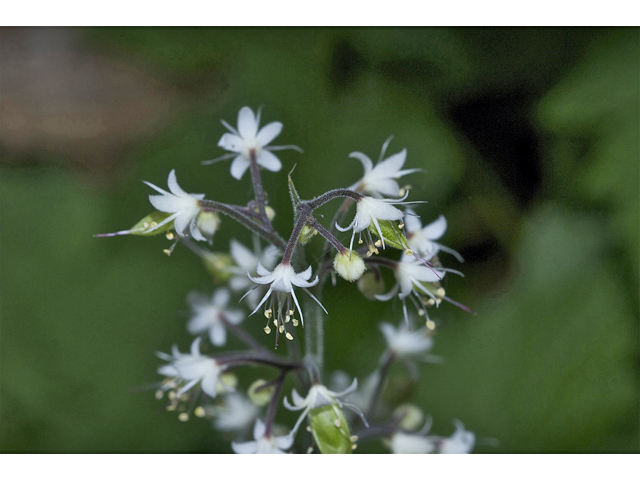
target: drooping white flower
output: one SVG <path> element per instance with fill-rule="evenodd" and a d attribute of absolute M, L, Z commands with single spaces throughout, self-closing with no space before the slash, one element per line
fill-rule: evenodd
<path fill-rule="evenodd" d="M 388 323 L 381 323 L 379 327 L 385 338 L 389 350 L 398 358 L 407 358 L 419 356 L 423 356 L 429 352 L 433 346 L 433 338 L 427 334 L 430 332 L 425 328 L 414 331 L 409 330 L 405 323 L 397 329 L 392 325 Z"/>
<path fill-rule="evenodd" d="M 311 410 L 327 405 L 332 405 L 336 404 L 340 407 L 344 406 L 337 397 L 345 396 L 353 392 L 357 389 L 357 379 L 354 379 L 352 384 L 348 388 L 341 392 L 336 392 L 328 390 L 324 385 L 319 384 L 315 384 L 310 388 L 309 392 L 305 398 L 301 397 L 294 387 L 292 391 L 292 396 L 293 406 L 285 396 L 284 401 L 284 405 L 288 410 L 295 411 L 303 410 L 291 432 L 291 436 L 294 436 L 303 420 Z"/>
<path fill-rule="evenodd" d="M 201 355 L 199 348 L 201 340 L 200 336 L 192 342 L 190 353 L 180 353 L 176 345 L 173 346 L 171 355 L 158 352 L 158 356 L 169 363 L 158 368 L 158 373 L 171 379 L 163 389 L 172 388 L 176 386 L 181 386 L 177 393 L 178 397 L 189 390 L 197 384 L 201 382 L 201 387 L 204 392 L 211 397 L 215 397 L 217 393 L 217 386 L 220 375 L 223 370 L 223 365 L 220 365 L 215 359 Z"/>
<path fill-rule="evenodd" d="M 355 234 L 363 231 L 369 228 L 370 224 L 373 223 L 384 248 L 385 244 L 379 221 L 384 220 L 394 221 L 401 220 L 404 216 L 404 212 L 393 206 L 393 204 L 402 204 L 402 199 L 397 200 L 387 199 L 376 199 L 372 197 L 364 196 L 357 200 L 356 207 L 356 213 L 352 222 L 345 228 L 342 227 L 336 223 L 336 228 L 343 232 L 353 229 L 350 245 L 352 251 Z"/>
<path fill-rule="evenodd" d="M 291 320 L 295 327 L 298 321 L 292 318 L 296 310 L 299 312 L 302 325 L 304 324 L 302 311 L 294 290 L 294 286 L 302 288 L 327 313 L 321 303 L 307 289 L 317 284 L 319 280 L 317 276 L 313 281 L 309 281 L 313 271 L 310 266 L 303 272 L 297 274 L 289 263 L 279 263 L 271 273 L 262 264 L 258 263 L 257 268 L 258 277 L 253 277 L 247 274 L 253 282 L 263 285 L 269 285 L 269 289 L 251 315 L 252 315 L 271 297 L 269 308 L 265 310 L 265 314 L 268 319 L 273 318 L 279 333 L 286 332 L 286 339 L 293 340 L 291 334 L 287 332 L 285 324 Z M 271 328 L 267 325 L 264 330 L 269 333 Z"/>
<path fill-rule="evenodd" d="M 293 149 L 301 151 L 297 146 L 268 146 L 280 133 L 283 126 L 281 122 L 272 122 L 259 129 L 261 111 L 259 109 L 256 116 L 251 108 L 245 106 L 240 110 L 238 115 L 237 130 L 222 119 L 223 125 L 232 133 L 224 133 L 219 142 L 218 146 L 232 153 L 210 161 L 202 162 L 208 164 L 220 160 L 235 157 L 231 165 L 231 175 L 239 180 L 250 166 L 252 154 L 259 165 L 270 171 L 276 172 L 280 170 L 282 166 L 281 161 L 271 152 L 276 150 Z"/>
<path fill-rule="evenodd" d="M 259 412 L 259 408 L 255 405 L 246 397 L 238 393 L 232 393 L 224 397 L 224 403 L 215 409 L 215 414 L 214 425 L 216 429 L 223 431 L 235 431 L 242 430 L 250 426 L 254 421 Z"/>
<path fill-rule="evenodd" d="M 202 210 L 199 201 L 204 199 L 205 194 L 189 194 L 180 188 L 177 182 L 175 170 L 171 170 L 168 179 L 168 184 L 171 194 L 147 181 L 143 182 L 161 194 L 162 195 L 150 195 L 149 199 L 151 203 L 157 210 L 167 213 L 172 214 L 147 232 L 157 229 L 173 220 L 176 233 L 181 236 L 186 236 L 191 235 L 194 239 L 203 241 L 207 240 L 198 228 L 198 217 Z"/>
<path fill-rule="evenodd" d="M 264 423 L 258 419 L 255 424 L 254 429 L 254 441 L 240 443 L 232 442 L 232 449 L 237 454 L 286 454 L 285 450 L 289 449 L 292 445 L 294 440 L 293 435 L 279 436 L 266 435 L 266 427 Z"/>
<path fill-rule="evenodd" d="M 439 250 L 452 254 L 462 263 L 463 259 L 459 253 L 435 241 L 441 238 L 447 230 L 447 222 L 444 216 L 440 215 L 435 221 L 423 227 L 419 218 L 411 209 L 407 209 L 405 219 L 405 228 L 407 240 L 411 249 L 416 252 L 426 260 L 430 259 L 437 254 Z"/>
<path fill-rule="evenodd" d="M 389 444 L 392 454 L 423 454 L 434 453 L 436 450 L 435 442 L 429 437 L 418 434 L 411 434 L 399 431 L 392 435 Z"/>
<path fill-rule="evenodd" d="M 237 241 L 232 239 L 230 243 L 230 253 L 236 265 L 227 269 L 233 276 L 229 281 L 229 285 L 232 290 L 245 292 L 255 285 L 247 275 L 248 272 L 254 272 L 259 262 L 268 270 L 274 267 L 278 258 L 278 249 L 271 245 L 260 251 L 256 244 L 256 254 Z M 255 308 L 263 294 L 264 290 L 260 288 L 256 288 L 249 293 L 246 297 L 247 301 L 251 308 Z"/>
<path fill-rule="evenodd" d="M 466 454 L 471 452 L 475 445 L 475 435 L 472 431 L 465 430 L 464 424 L 458 420 L 454 420 L 454 424 L 456 428 L 455 432 L 449 437 L 443 438 L 438 446 L 439 453 L 446 454 Z"/>
<path fill-rule="evenodd" d="M 368 411 L 370 407 L 376 388 L 380 381 L 380 375 L 379 370 L 374 370 L 363 382 L 359 382 L 356 390 L 344 396 L 348 398 L 350 404 L 356 407 L 361 411 Z M 330 385 L 335 390 L 345 390 L 352 382 L 350 375 L 342 371 L 337 371 L 332 374 Z"/>
<path fill-rule="evenodd" d="M 209 298 L 197 292 L 192 292 L 187 298 L 193 314 L 187 326 L 189 333 L 196 335 L 204 333 L 208 333 L 211 343 L 216 346 L 223 346 L 226 342 L 226 331 L 225 322 L 237 325 L 241 323 L 244 317 L 243 312 L 237 309 L 228 309 L 227 307 L 230 297 L 229 291 L 225 289 L 219 289 Z"/>
<path fill-rule="evenodd" d="M 438 268 L 431 268 L 415 258 L 404 256 L 401 261 L 395 264 L 394 273 L 397 282 L 387 294 L 381 295 L 377 295 L 376 298 L 383 301 L 389 300 L 397 294 L 400 299 L 404 299 L 409 296 L 412 292 L 418 297 L 425 295 L 435 299 L 436 297 L 431 290 L 427 289 L 424 284 L 436 282 L 440 281 L 445 275 L 445 270 Z"/>
<path fill-rule="evenodd" d="M 383 160 L 387 148 L 389 143 L 393 137 L 391 137 L 384 143 L 377 165 L 374 167 L 370 158 L 361 152 L 352 152 L 348 157 L 358 159 L 362 164 L 364 168 L 364 175 L 361 180 L 349 188 L 356 191 L 362 192 L 377 198 L 381 198 L 382 196 L 395 197 L 401 196 L 399 186 L 397 181 L 400 177 L 419 170 L 420 169 L 413 169 L 401 170 L 406 160 L 406 149 L 403 150 Z"/>

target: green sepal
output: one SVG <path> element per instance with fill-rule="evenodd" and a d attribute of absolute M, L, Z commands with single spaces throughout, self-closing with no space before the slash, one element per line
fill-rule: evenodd
<path fill-rule="evenodd" d="M 353 447 L 349 427 L 342 411 L 336 404 L 330 404 L 310 410 L 309 415 L 312 435 L 319 449 L 322 454 L 348 454 L 352 453 Z M 338 420 L 340 427 L 335 426 Z"/>
<path fill-rule="evenodd" d="M 383 237 L 382 239 L 386 245 L 402 250 L 410 250 L 405 234 L 399 227 L 395 221 L 385 220 L 378 220 L 378 224 Z M 371 222 L 368 228 L 371 233 L 379 237 L 379 234 L 375 224 Z"/>
<path fill-rule="evenodd" d="M 129 232 L 133 235 L 150 236 L 168 232 L 174 229 L 174 222 L 169 222 L 159 228 L 149 231 L 152 227 L 151 224 L 159 224 L 172 214 L 158 211 L 154 211 L 142 219 L 131 228 Z"/>

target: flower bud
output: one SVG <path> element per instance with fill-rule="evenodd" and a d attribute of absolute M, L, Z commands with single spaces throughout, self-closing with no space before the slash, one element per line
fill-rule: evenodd
<path fill-rule="evenodd" d="M 218 229 L 221 223 L 220 217 L 216 212 L 212 212 L 202 211 L 198 216 L 197 220 L 197 224 L 198 228 L 201 233 L 207 240 L 211 244 L 213 240 L 213 236 Z"/>
<path fill-rule="evenodd" d="M 206 270 L 212 275 L 216 281 L 225 282 L 229 280 L 233 275 L 229 268 L 235 266 L 233 258 L 230 254 L 219 252 L 205 252 L 202 257 Z"/>
<path fill-rule="evenodd" d="M 394 411 L 393 416 L 399 419 L 399 426 L 404 429 L 410 431 L 418 430 L 424 423 L 424 415 L 421 409 L 415 405 L 406 403 L 398 406 Z"/>
<path fill-rule="evenodd" d="M 216 385 L 216 393 L 219 394 L 227 393 L 235 390 L 238 384 L 238 379 L 236 375 L 232 373 L 222 373 L 219 378 L 219 380 Z"/>
<path fill-rule="evenodd" d="M 266 207 L 265 205 L 265 212 L 267 217 L 269 221 L 273 221 L 276 215 L 276 211 L 271 207 L 267 205 Z"/>
<path fill-rule="evenodd" d="M 342 411 L 337 404 L 333 403 L 316 408 L 309 411 L 309 416 L 311 432 L 316 443 L 319 449 L 322 454 L 350 454 L 355 447 L 354 437 L 352 437 L 346 420 Z"/>
<path fill-rule="evenodd" d="M 317 230 L 313 229 L 307 225 L 304 225 L 298 238 L 298 243 L 302 244 L 300 245 L 305 245 L 318 233 Z"/>
<path fill-rule="evenodd" d="M 385 288 L 384 280 L 381 275 L 377 275 L 372 272 L 368 272 L 363 275 L 360 279 L 357 284 L 358 288 L 365 298 L 369 300 L 375 300 L 375 296 L 383 293 Z"/>
<path fill-rule="evenodd" d="M 333 265 L 336 272 L 343 278 L 351 282 L 355 281 L 361 278 L 366 268 L 362 258 L 356 251 L 348 251 L 338 252 L 335 257 Z"/>
<path fill-rule="evenodd" d="M 254 405 L 261 407 L 267 405 L 270 401 L 273 395 L 274 391 L 274 387 L 273 385 L 266 387 L 260 388 L 267 384 L 267 381 L 263 379 L 258 379 L 251 384 L 248 390 L 248 394 L 249 398 Z"/>

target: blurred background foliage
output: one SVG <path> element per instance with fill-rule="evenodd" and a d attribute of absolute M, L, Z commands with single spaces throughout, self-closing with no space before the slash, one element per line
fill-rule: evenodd
<path fill-rule="evenodd" d="M 277 144 L 299 144 L 306 153 L 282 152 L 283 172 L 264 175 L 279 230 L 286 234 L 292 222 L 284 174 L 295 165 L 295 185 L 305 198 L 355 182 L 362 166 L 346 156 L 357 149 L 375 159 L 386 137 L 395 135 L 389 152 L 408 148 L 407 167 L 423 167 L 428 173 L 412 175 L 412 198 L 429 200 L 418 209 L 425 222 L 445 213 L 451 225 L 443 242 L 463 253 L 465 278 L 448 278 L 448 294 L 476 310 L 475 317 L 448 304 L 434 313 L 440 324 L 434 353 L 444 356 L 444 365 L 425 365 L 414 399 L 435 419 L 434 431 L 447 436 L 456 417 L 481 438 L 498 439 L 498 447 L 479 445 L 480 452 L 573 452 L 638 451 L 639 393 L 638 269 L 639 265 L 639 29 L 441 29 L 271 29 L 4 29 L 0 30 L 0 192 L 1 196 L 0 309 L 0 450 L 4 452 L 230 452 L 229 439 L 200 419 L 182 423 L 148 392 L 132 393 L 130 389 L 157 381 L 155 352 L 188 347 L 186 294 L 191 290 L 212 291 L 213 283 L 197 258 L 180 245 L 169 259 L 161 252 L 169 243 L 161 237 L 92 238 L 93 234 L 128 228 L 150 211 L 143 179 L 164 187 L 169 170 L 175 167 L 182 187 L 227 202 L 245 202 L 251 192 L 249 180 L 231 181 L 227 162 L 204 167 L 199 162 L 220 155 L 221 117 L 233 124 L 240 106 L 264 106 L 263 121 L 281 120 L 285 126 Z M 362 378 L 374 369 L 383 344 L 376 322 L 400 320 L 399 308 L 363 299 L 352 284 L 326 292 L 328 370 L 349 366 L 349 373 Z M 249 244 L 250 236 L 225 219 L 213 247 L 224 251 L 232 237 Z M 314 263 L 320 245 L 312 244 L 306 259 Z M 262 324 L 248 320 L 246 326 L 260 336 Z"/>

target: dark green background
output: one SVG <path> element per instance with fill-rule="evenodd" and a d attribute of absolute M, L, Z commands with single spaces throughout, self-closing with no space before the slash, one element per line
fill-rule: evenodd
<path fill-rule="evenodd" d="M 264 106 L 263 121 L 282 120 L 285 130 L 274 144 L 298 144 L 306 153 L 282 152 L 283 172 L 264 176 L 277 217 L 276 225 L 286 237 L 291 220 L 285 174 L 296 164 L 295 183 L 304 198 L 355 182 L 362 166 L 346 156 L 357 149 L 375 159 L 384 140 L 394 133 L 390 152 L 408 148 L 407 167 L 425 167 L 427 174 L 412 175 L 412 199 L 429 200 L 418 211 L 428 220 L 445 213 L 450 226 L 443 242 L 465 255 L 465 279 L 449 278 L 448 294 L 476 310 L 475 317 L 447 304 L 436 313 L 441 324 L 434 353 L 444 356 L 445 364 L 424 366 L 415 401 L 435 418 L 434 432 L 448 434 L 456 417 L 481 438 L 499 439 L 499 447 L 478 446 L 484 452 L 577 452 L 638 451 L 639 393 L 638 371 L 639 29 L 109 29 L 73 30 L 86 66 L 99 61 L 144 76 L 137 93 L 160 89 L 173 99 L 144 134 L 128 126 L 128 117 L 147 115 L 121 105 L 126 82 L 107 85 L 101 95 L 74 97 L 74 82 L 68 86 L 69 100 L 52 98 L 81 116 L 89 110 L 118 132 L 105 140 L 78 142 L 28 141 L 18 146 L 5 136 L 1 147 L 0 448 L 2 452 L 190 452 L 229 451 L 229 439 L 215 433 L 208 422 L 196 419 L 181 424 L 173 413 L 163 413 L 152 392 L 130 393 L 130 388 L 158 381 L 156 351 L 168 351 L 173 343 L 187 349 L 185 296 L 191 289 L 212 290 L 211 281 L 198 259 L 180 245 L 170 259 L 160 252 L 169 245 L 163 237 L 96 239 L 91 235 L 130 227 L 150 211 L 144 179 L 165 188 L 168 171 L 175 167 L 183 189 L 226 202 L 244 202 L 250 193 L 248 174 L 240 183 L 230 178 L 227 163 L 204 167 L 199 162 L 222 154 L 215 144 L 224 131 L 220 117 L 234 124 L 240 106 Z M 346 368 L 360 379 L 373 369 L 383 345 L 377 321 L 399 321 L 399 308 L 364 300 L 351 284 L 326 292 L 328 369 Z M 30 77 L 45 100 L 53 75 L 84 82 L 83 68 Z M 233 236 L 249 244 L 249 236 L 226 218 L 213 246 L 224 250 Z M 9 62 L 13 35 L 39 36 L 43 31 L 3 29 L 1 63 Z M 260 336 L 263 322 L 250 318 L 244 325 Z M 12 117 L 5 115 L 3 129 L 13 131 Z M 120 94 L 120 104 L 109 100 L 111 90 Z M 55 121 L 57 112 L 36 107 Z M 307 258 L 312 263 L 318 244 L 312 245 Z M 38 99 L 10 97 L 31 105 Z"/>

